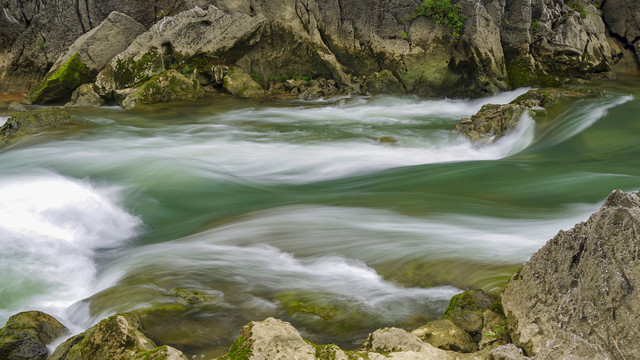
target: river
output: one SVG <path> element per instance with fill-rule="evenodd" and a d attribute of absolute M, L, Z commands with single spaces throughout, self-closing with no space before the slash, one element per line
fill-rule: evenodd
<path fill-rule="evenodd" d="M 53 314 L 77 333 L 116 312 L 158 306 L 157 336 L 191 355 L 220 355 L 247 322 L 273 316 L 292 322 L 310 341 L 354 348 L 376 327 L 395 326 L 410 329 L 441 316 L 451 297 L 469 287 L 499 292 L 514 271 L 556 233 L 588 218 L 614 188 L 632 191 L 640 189 L 640 82 L 635 76 L 604 84 L 609 93 L 603 98 L 579 101 L 560 108 L 538 123 L 525 115 L 516 131 L 491 145 L 475 145 L 451 130 L 460 118 L 472 116 L 485 103 L 507 103 L 528 90 L 521 89 L 478 100 L 427 100 L 410 97 L 341 98 L 323 101 L 258 103 L 219 96 L 206 105 L 190 106 L 168 105 L 140 111 L 125 111 L 115 108 L 73 110 L 73 116 L 83 125 L 73 131 L 53 131 L 10 146 L 0 151 L 0 323 L 21 310 L 36 309 Z M 190 307 L 176 306 L 178 289 L 198 291 L 207 301 Z M 0 123 L 9 115 L 0 111 Z"/>

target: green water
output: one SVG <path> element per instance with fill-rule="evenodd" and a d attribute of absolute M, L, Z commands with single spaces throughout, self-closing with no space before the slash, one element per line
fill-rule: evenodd
<path fill-rule="evenodd" d="M 472 144 L 451 130 L 460 118 L 474 114 L 483 103 L 507 103 L 524 90 L 487 99 L 426 101 L 415 98 L 374 97 L 311 103 L 253 103 L 221 96 L 199 106 L 162 106 L 142 111 L 111 109 L 72 110 L 81 127 L 26 139 L 0 151 L 0 266 L 4 276 L 0 283 L 0 321 L 23 309 L 38 308 L 56 315 L 78 332 L 113 313 L 160 305 L 149 317 L 154 340 L 176 346 L 188 355 L 223 353 L 246 322 L 272 316 L 292 322 L 306 338 L 318 343 L 334 342 L 348 348 L 358 346 L 370 330 L 393 325 L 410 329 L 441 316 L 451 296 L 469 287 L 498 292 L 514 271 L 559 230 L 585 220 L 613 189 L 634 190 L 640 189 L 640 94 L 637 78 L 628 78 L 601 84 L 609 90 L 604 98 L 580 101 L 557 108 L 541 119 L 522 119 L 520 129 L 490 147 Z M 177 296 L 178 288 L 199 292 L 205 302 L 189 305 Z"/>

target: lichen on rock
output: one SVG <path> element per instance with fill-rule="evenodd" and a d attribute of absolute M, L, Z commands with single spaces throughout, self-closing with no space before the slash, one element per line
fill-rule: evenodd
<path fill-rule="evenodd" d="M 27 311 L 15 315 L 9 318 L 4 328 L 0 329 L 0 358 L 7 360 L 42 360 L 46 359 L 49 353 L 46 345 L 50 344 L 55 339 L 67 334 L 69 330 L 57 320 L 50 315 L 37 311 Z"/>

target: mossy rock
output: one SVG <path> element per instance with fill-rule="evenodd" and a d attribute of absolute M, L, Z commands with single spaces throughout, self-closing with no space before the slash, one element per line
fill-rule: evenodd
<path fill-rule="evenodd" d="M 142 85 L 139 89 L 128 96 L 122 102 L 123 108 L 128 109 L 142 105 L 167 102 L 186 101 L 195 100 L 204 96 L 204 92 L 197 80 L 192 80 L 188 79 L 177 71 L 172 69 L 150 79 Z"/>
<path fill-rule="evenodd" d="M 224 78 L 223 83 L 223 88 L 228 92 L 233 95 L 245 98 L 260 98 L 264 96 L 264 89 L 249 75 L 236 68 L 231 70 Z"/>
<path fill-rule="evenodd" d="M 68 329 L 53 317 L 47 314 L 37 311 L 30 311 L 17 314 L 9 318 L 5 326 L 0 332 L 0 359 L 13 360 L 23 360 L 27 359 L 38 360 L 43 360 L 47 358 L 48 352 L 46 345 L 50 343 L 57 338 L 68 333 Z"/>
<path fill-rule="evenodd" d="M 480 335 L 483 325 L 483 312 L 491 308 L 495 301 L 493 297 L 481 290 L 468 290 L 452 297 L 444 315 L 444 319 L 451 320 L 453 323 L 473 336 L 476 341 L 480 341 Z"/>
<path fill-rule="evenodd" d="M 75 54 L 57 70 L 49 75 L 32 89 L 26 97 L 25 102 L 33 104 L 39 104 L 62 103 L 69 101 L 74 90 L 81 85 L 91 80 L 86 66 L 81 60 L 79 55 Z"/>
<path fill-rule="evenodd" d="M 366 79 L 363 85 L 363 89 L 369 94 L 373 95 L 382 94 L 405 94 L 406 92 L 403 86 L 397 78 L 390 71 L 385 69 L 386 70 L 369 75 Z"/>
<path fill-rule="evenodd" d="M 76 123 L 67 111 L 57 108 L 52 107 L 25 112 L 15 112 L 0 129 L 0 144 L 8 142 L 24 135 L 38 133 L 47 129 L 60 127 Z"/>
<path fill-rule="evenodd" d="M 478 345 L 474 340 L 467 332 L 456 325 L 450 320 L 446 319 L 431 322 L 411 332 L 422 340 L 440 349 L 466 353 L 474 352 L 478 350 Z"/>

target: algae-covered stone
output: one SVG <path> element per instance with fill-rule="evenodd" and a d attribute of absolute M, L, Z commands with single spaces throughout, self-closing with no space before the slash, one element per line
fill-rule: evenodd
<path fill-rule="evenodd" d="M 264 90 L 250 75 L 243 72 L 239 69 L 232 69 L 224 78 L 223 87 L 226 91 L 233 95 L 245 98 L 259 98 L 264 96 Z"/>
<path fill-rule="evenodd" d="M 83 84 L 74 91 L 71 97 L 71 101 L 64 106 L 77 107 L 98 107 L 103 106 L 105 102 L 103 98 L 99 96 L 96 92 L 93 84 Z"/>
<path fill-rule="evenodd" d="M 478 345 L 468 333 L 460 328 L 451 321 L 446 319 L 443 320 L 433 321 L 411 332 L 422 340 L 434 346 L 444 350 L 449 350 L 466 353 L 473 352 L 478 350 Z"/>
<path fill-rule="evenodd" d="M 73 124 L 74 122 L 69 113 L 64 110 L 57 108 L 46 108 L 25 112 L 14 113 L 0 129 L 0 143 L 12 140 L 23 135 L 36 133 L 48 129 Z"/>
<path fill-rule="evenodd" d="M 20 313 L 9 318 L 5 326 L 0 332 L 0 359 L 11 360 L 43 360 L 47 358 L 48 352 L 46 345 L 51 343 L 55 339 L 68 333 L 68 329 L 54 318 L 44 313 L 37 311 L 29 311 Z"/>
<path fill-rule="evenodd" d="M 69 95 L 79 86 L 90 81 L 86 66 L 83 62 L 78 54 L 75 54 L 54 72 L 50 74 L 41 82 L 31 90 L 25 99 L 25 102 L 30 103 L 45 104 L 57 102 L 63 102 L 67 100 Z"/>
<path fill-rule="evenodd" d="M 139 318 L 133 315 L 115 315 L 103 320 L 95 326 L 82 333 L 71 338 L 59 346 L 49 358 L 49 360 L 75 360 L 98 359 L 122 360 L 141 359 L 187 359 L 184 355 L 177 350 L 167 346 L 157 347 L 155 343 L 144 335 L 140 330 L 141 322 Z"/>
<path fill-rule="evenodd" d="M 243 360 L 247 359 L 260 360 L 286 359 L 309 360 L 316 360 L 315 355 L 316 351 L 315 347 L 305 341 L 291 324 L 274 318 L 268 318 L 263 321 L 257 322 L 252 322 L 243 327 L 240 334 L 231 347 L 228 353 L 220 358 L 220 360 Z"/>
<path fill-rule="evenodd" d="M 139 105 L 178 101 L 194 100 L 204 96 L 204 91 L 196 80 L 190 80 L 177 71 L 173 69 L 152 78 L 145 83 L 136 91 L 127 96 L 122 102 L 123 108 L 129 109 Z"/>
<path fill-rule="evenodd" d="M 444 314 L 444 319 L 450 320 L 455 324 L 473 336 L 475 340 L 479 340 L 481 331 L 483 326 L 483 315 L 484 311 L 489 309 L 494 302 L 496 300 L 481 290 L 468 290 L 460 294 L 454 296 L 450 301 L 450 303 Z"/>
<path fill-rule="evenodd" d="M 363 85 L 363 89 L 369 94 L 373 95 L 380 94 L 404 94 L 405 90 L 399 80 L 388 70 L 383 70 L 383 71 L 372 74 L 368 76 Z"/>
<path fill-rule="evenodd" d="M 24 112 L 28 111 L 27 110 L 21 103 L 17 102 L 11 102 L 8 107 L 8 110 Z"/>

